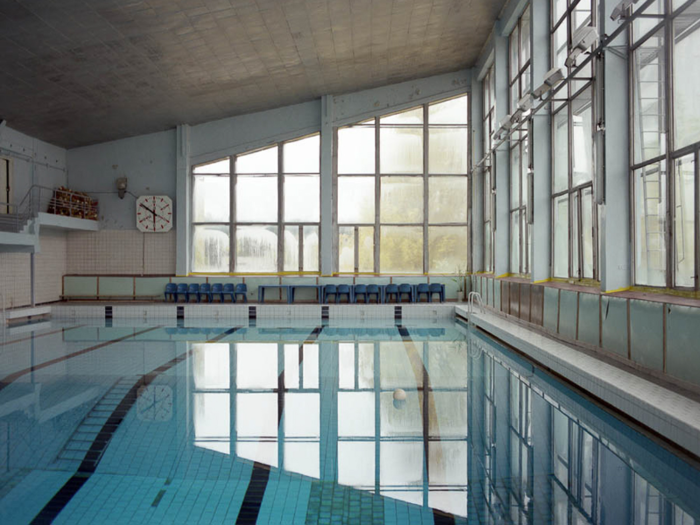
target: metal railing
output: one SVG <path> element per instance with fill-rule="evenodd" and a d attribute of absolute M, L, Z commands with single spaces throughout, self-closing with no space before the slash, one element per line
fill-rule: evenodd
<path fill-rule="evenodd" d="M 486 312 L 485 308 L 483 304 L 482 298 L 479 292 L 471 291 L 468 296 L 468 312 L 469 314 L 473 313 L 475 303 L 479 308 L 479 312 L 483 314 Z"/>
<path fill-rule="evenodd" d="M 32 185 L 19 204 L 0 202 L 0 231 L 18 232 L 22 231 L 26 224 L 40 212 L 50 213 L 63 216 L 86 219 L 97 220 L 98 216 L 98 201 L 85 193 L 72 191 L 62 188 L 51 188 L 39 185 Z"/>

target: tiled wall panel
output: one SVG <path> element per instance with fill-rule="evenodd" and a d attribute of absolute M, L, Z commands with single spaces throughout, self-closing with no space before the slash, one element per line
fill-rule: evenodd
<path fill-rule="evenodd" d="M 544 316 L 543 327 L 552 332 L 556 332 L 558 327 L 559 290 L 546 287 L 544 290 Z"/>
<path fill-rule="evenodd" d="M 641 365 L 659 371 L 663 371 L 663 304 L 646 301 L 630 300 L 630 339 L 631 359 Z"/>
<path fill-rule="evenodd" d="M 559 321 L 559 334 L 567 338 L 574 340 L 576 339 L 576 332 L 578 308 L 578 293 L 566 290 L 561 290 L 560 298 Z"/>
<path fill-rule="evenodd" d="M 607 350 L 624 357 L 628 357 L 627 316 L 627 299 L 612 297 L 602 297 L 601 311 L 602 321 L 602 347 Z"/>
<path fill-rule="evenodd" d="M 580 293 L 579 295 L 578 334 L 578 341 L 599 347 L 600 317 L 599 304 L 600 298 L 598 294 Z"/>
<path fill-rule="evenodd" d="M 667 351 L 666 370 L 668 374 L 696 384 L 700 384 L 700 308 L 667 305 Z"/>

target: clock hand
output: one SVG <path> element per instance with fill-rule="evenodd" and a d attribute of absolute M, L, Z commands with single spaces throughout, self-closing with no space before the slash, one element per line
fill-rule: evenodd
<path fill-rule="evenodd" d="M 165 218 L 157 213 L 153 210 L 147 207 L 143 204 L 140 204 L 141 208 L 142 207 L 153 214 L 156 217 L 166 220 Z"/>

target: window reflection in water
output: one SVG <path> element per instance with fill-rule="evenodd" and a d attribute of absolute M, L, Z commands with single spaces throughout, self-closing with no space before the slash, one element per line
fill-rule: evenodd
<path fill-rule="evenodd" d="M 533 375 L 508 362 L 499 354 L 482 353 L 471 358 L 465 341 L 388 342 L 348 342 L 313 344 L 281 343 L 192 344 L 192 408 L 195 446 L 276 467 L 285 471 L 339 484 L 466 518 L 469 486 L 473 488 L 472 503 L 486 523 L 535 524 L 544 512 L 556 524 L 603 523 L 606 515 L 618 523 L 694 524 L 692 512 L 667 495 L 663 474 L 642 475 L 629 466 L 641 463 L 621 445 L 601 436 L 573 400 L 558 401 L 531 385 Z M 406 391 L 406 403 L 395 405 L 393 394 L 398 387 Z"/>

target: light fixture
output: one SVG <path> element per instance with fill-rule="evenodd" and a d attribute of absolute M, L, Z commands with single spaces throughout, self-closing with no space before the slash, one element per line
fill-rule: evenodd
<path fill-rule="evenodd" d="M 549 91 L 555 86 L 564 80 L 564 74 L 561 68 L 555 67 L 546 73 L 543 84 L 537 88 L 533 92 L 533 97 L 540 98 Z"/>
<path fill-rule="evenodd" d="M 566 59 L 565 64 L 567 67 L 571 67 L 575 66 L 577 57 L 594 45 L 598 37 L 596 29 L 590 26 L 585 26 L 580 28 L 573 34 L 572 41 L 572 50 Z"/>
<path fill-rule="evenodd" d="M 518 108 L 512 115 L 511 119 L 511 123 L 514 124 L 520 123 L 521 119 L 522 120 L 524 113 L 523 109 Z"/>
<path fill-rule="evenodd" d="M 511 129 L 512 125 L 511 115 L 509 114 L 508 114 L 501 120 L 499 124 L 500 128 L 499 131 L 501 130 L 505 130 L 507 131 Z"/>
<path fill-rule="evenodd" d="M 529 94 L 524 95 L 518 102 L 517 104 L 520 110 L 524 112 L 525 112 L 529 111 L 532 107 L 533 103 L 533 99 L 532 94 L 528 93 Z"/>
<path fill-rule="evenodd" d="M 626 17 L 627 12 L 628 8 L 634 4 L 636 4 L 638 0 L 623 0 L 614 8 L 610 17 L 613 21 L 618 23 Z"/>
<path fill-rule="evenodd" d="M 127 180 L 126 176 L 121 178 L 117 178 L 116 182 L 117 192 L 120 199 L 124 199 L 127 189 Z"/>

